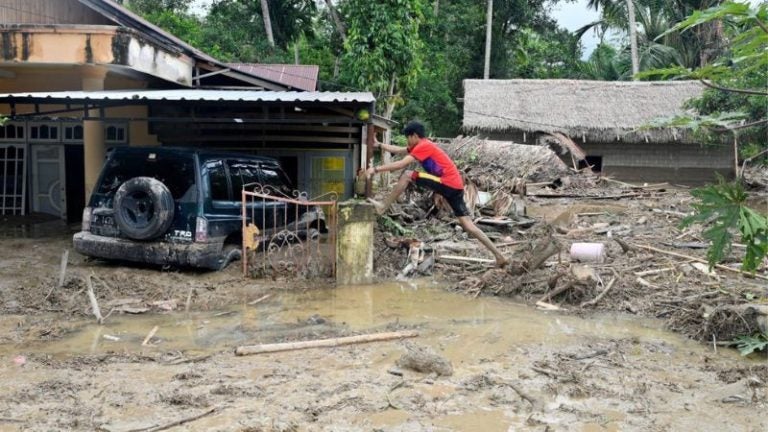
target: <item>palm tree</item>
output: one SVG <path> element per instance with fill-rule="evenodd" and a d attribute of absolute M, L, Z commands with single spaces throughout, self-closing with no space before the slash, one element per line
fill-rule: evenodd
<path fill-rule="evenodd" d="M 275 44 L 270 17 L 269 10 L 268 0 L 261 0 L 262 15 L 267 37 L 270 46 L 274 48 Z"/>
<path fill-rule="evenodd" d="M 576 30 L 577 37 L 581 37 L 588 31 L 594 29 L 601 33 L 601 39 L 610 29 L 628 33 L 631 28 L 628 9 L 633 8 L 637 27 L 636 41 L 638 54 L 637 62 L 639 70 L 643 70 L 678 65 L 690 68 L 695 68 L 706 64 L 718 50 L 722 39 L 718 26 L 714 26 L 700 30 L 696 33 L 667 33 L 668 29 L 684 19 L 694 10 L 710 7 L 721 0 L 676 0 L 672 1 L 654 0 L 589 0 L 587 6 L 601 11 L 601 19 Z M 622 47 L 619 63 L 623 63 L 625 58 L 631 61 L 631 47 Z M 622 73 L 625 80 L 633 75 Z"/>

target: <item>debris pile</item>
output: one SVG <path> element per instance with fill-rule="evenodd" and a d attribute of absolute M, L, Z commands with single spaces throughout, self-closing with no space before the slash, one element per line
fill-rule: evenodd
<path fill-rule="evenodd" d="M 547 148 L 526 146 L 526 157 L 509 159 L 516 152 L 514 144 L 485 141 L 475 138 L 460 138 L 444 146 L 466 178 L 465 200 L 476 223 L 511 262 L 503 269 L 495 268 L 491 253 L 462 231 L 449 208 L 434 198 L 430 191 L 409 190 L 380 220 L 375 265 L 378 276 L 403 278 L 433 274 L 449 281 L 452 288 L 472 296 L 485 295 L 514 296 L 542 309 L 576 311 L 595 308 L 633 313 L 665 319 L 669 327 L 697 339 L 720 343 L 768 329 L 768 264 L 752 275 L 739 270 L 746 248 L 737 243 L 723 263 L 710 270 L 705 257 L 709 243 L 703 238 L 700 225 L 680 229 L 681 220 L 692 213 L 692 196 L 687 188 L 668 184 L 634 185 L 567 167 Z"/>

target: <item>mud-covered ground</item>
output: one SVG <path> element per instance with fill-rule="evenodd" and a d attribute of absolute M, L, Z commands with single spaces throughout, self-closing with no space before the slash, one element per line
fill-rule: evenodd
<path fill-rule="evenodd" d="M 330 290 L 315 282 L 243 279 L 237 265 L 219 273 L 166 270 L 90 261 L 71 251 L 64 286 L 57 288 L 62 252 L 70 247 L 71 227 L 43 224 L 32 230 L 17 230 L 7 223 L 0 244 L 0 430 L 97 430 L 120 431 L 159 430 L 178 422 L 172 430 L 307 431 L 495 431 L 520 430 L 551 431 L 653 430 L 768 431 L 768 365 L 763 357 L 741 358 L 735 350 L 701 343 L 664 330 L 664 321 L 638 321 L 631 312 L 648 299 L 621 298 L 629 306 L 606 315 L 591 310 L 543 312 L 518 303 L 526 299 L 448 292 L 455 282 L 441 282 L 441 272 L 426 281 Z M 396 330 L 417 330 L 416 339 L 238 357 L 232 351 L 238 345 L 305 340 Z M 397 364 L 409 344 L 430 348 L 452 365 L 452 375 L 413 371 Z M 85 280 L 91 273 L 97 299 L 106 318 L 102 327 L 95 324 L 85 289 Z M 160 329 L 142 345 L 154 325 Z"/>

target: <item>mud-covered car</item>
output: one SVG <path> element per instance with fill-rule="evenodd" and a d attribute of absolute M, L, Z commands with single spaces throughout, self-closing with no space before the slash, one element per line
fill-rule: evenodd
<path fill-rule="evenodd" d="M 255 184 L 288 194 L 293 190 L 291 183 L 278 161 L 272 158 L 181 148 L 159 147 L 120 147 L 110 152 L 83 214 L 82 231 L 73 236 L 74 250 L 91 257 L 155 264 L 222 269 L 241 256 L 242 236 L 242 210 L 241 189 Z M 248 213 L 255 220 L 279 220 L 317 232 L 324 229 L 323 212 L 317 208 L 260 200 L 249 203 Z"/>

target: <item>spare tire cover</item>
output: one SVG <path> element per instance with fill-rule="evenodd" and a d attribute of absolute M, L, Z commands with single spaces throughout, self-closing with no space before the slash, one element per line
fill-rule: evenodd
<path fill-rule="evenodd" d="M 122 234 L 129 238 L 137 240 L 147 240 L 155 238 L 163 234 L 170 228 L 174 214 L 174 201 L 170 191 L 161 181 L 150 177 L 135 177 L 123 183 L 118 189 L 114 198 L 114 212 L 115 220 Z"/>

